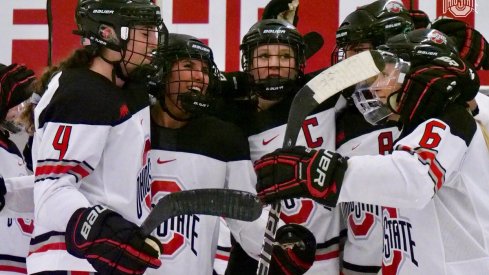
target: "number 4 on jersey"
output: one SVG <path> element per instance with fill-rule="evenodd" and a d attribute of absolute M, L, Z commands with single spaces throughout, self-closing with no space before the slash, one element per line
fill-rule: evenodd
<path fill-rule="evenodd" d="M 69 141 L 71 133 L 72 126 L 59 126 L 58 130 L 57 131 L 52 144 L 54 149 L 60 152 L 59 160 L 63 159 L 68 149 Z"/>

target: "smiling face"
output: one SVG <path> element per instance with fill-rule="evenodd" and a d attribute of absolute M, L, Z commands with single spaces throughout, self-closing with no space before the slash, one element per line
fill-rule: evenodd
<path fill-rule="evenodd" d="M 171 70 L 167 78 L 168 78 L 166 86 L 165 101 L 166 108 L 175 116 L 180 119 L 187 119 L 192 115 L 183 108 L 179 95 L 180 96 L 187 93 L 198 93 L 204 95 L 206 94 L 209 83 L 209 67 L 207 63 L 197 59 L 180 59 L 172 64 Z"/>

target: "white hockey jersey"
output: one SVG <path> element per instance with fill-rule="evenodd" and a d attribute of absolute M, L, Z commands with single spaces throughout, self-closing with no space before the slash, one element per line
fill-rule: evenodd
<path fill-rule="evenodd" d="M 249 156 L 249 148 L 246 138 L 237 127 L 212 117 L 201 117 L 192 120 L 185 126 L 179 129 L 169 129 L 156 126 L 152 128 L 152 149 L 150 155 L 152 184 L 151 189 L 151 200 L 154 204 L 162 197 L 170 193 L 185 190 L 208 188 L 226 188 L 246 191 L 255 193 L 256 177 Z M 147 269 L 147 274 L 171 274 L 175 275 L 198 274 L 212 274 L 218 241 L 220 222 L 220 217 L 201 215 L 182 215 L 170 219 L 159 226 L 155 233 L 163 244 L 163 253 L 161 257 L 163 264 L 158 270 Z M 255 230 L 247 229 L 254 223 L 225 219 L 231 231 L 240 242 L 247 243 L 254 239 L 254 253 L 259 254 L 265 226 L 265 215 L 260 225 L 255 225 Z M 248 235 L 247 231 L 256 233 Z M 241 239 L 242 234 L 247 240 Z"/>
<path fill-rule="evenodd" d="M 361 203 L 359 202 L 346 202 L 338 206 L 341 210 L 343 223 L 346 228 L 346 238 L 343 249 L 342 260 L 342 273 L 346 275 L 361 274 L 377 274 L 381 267 L 382 263 L 382 245 L 383 241 L 382 210 L 381 206 Z M 337 152 L 346 157 L 369 155 L 382 155 L 389 154 L 393 149 L 394 141 L 399 137 L 400 132 L 395 123 L 389 122 L 383 125 L 377 126 L 373 126 L 367 122 L 354 106 L 348 106 L 342 113 L 337 116 L 336 122 L 337 136 L 336 140 L 337 144 Z"/>
<path fill-rule="evenodd" d="M 72 214 L 79 208 L 102 204 L 121 214 L 126 219 L 139 225 L 149 212 L 143 200 L 149 189 L 149 165 L 147 161 L 147 155 L 150 149 L 150 120 L 147 94 L 139 90 L 121 89 L 114 86 L 111 81 L 92 71 L 83 68 L 65 70 L 53 77 L 35 110 L 35 133 L 33 147 L 33 159 L 36 182 L 34 188 L 35 214 L 35 224 L 34 237 L 31 243 L 27 266 L 30 273 L 53 270 L 96 271 L 86 260 L 73 257 L 67 252 L 64 239 L 66 225 Z"/>
<path fill-rule="evenodd" d="M 285 223 L 294 223 L 302 225 L 309 229 L 315 236 L 317 244 L 316 257 L 313 266 L 304 274 L 339 274 L 339 268 L 340 212 L 324 206 L 310 199 L 304 198 L 302 199 L 290 199 L 282 201 L 282 211 L 280 217 Z M 255 161 L 264 155 L 282 147 L 288 114 L 289 106 L 286 102 L 282 102 L 267 110 L 257 113 L 252 121 L 253 125 L 248 138 L 250 144 L 251 160 Z M 324 106 L 315 113 L 307 117 L 304 121 L 296 143 L 310 148 L 314 148 L 334 150 L 335 146 L 335 109 L 331 106 Z"/>
<path fill-rule="evenodd" d="M 340 194 L 339 202 L 358 201 L 393 207 L 384 209 L 382 214 L 384 233 L 382 274 L 439 274 L 443 275 L 460 274 L 486 274 L 489 269 L 489 219 L 487 214 L 489 190 L 487 183 L 489 176 L 489 151 L 486 146 L 480 129 L 468 112 L 462 108 L 452 108 L 438 119 L 430 119 L 421 124 L 411 133 L 396 143 L 394 153 L 386 156 L 361 156 L 349 158 L 348 167 Z"/>
<path fill-rule="evenodd" d="M 6 205 L 2 211 L 0 211 L 0 217 L 18 217 L 28 219 L 33 219 L 34 215 L 34 201 L 33 197 L 34 179 L 34 175 L 27 175 L 25 176 L 20 176 L 5 178 L 4 179 L 6 187 L 7 193 L 5 196 Z"/>
<path fill-rule="evenodd" d="M 32 220 L 20 218 L 15 216 L 7 217 L 2 216 L 0 219 L 0 274 L 27 274 L 26 259 L 28 252 L 30 239 L 33 228 L 33 224 Z M 6 137 L 0 133 L 0 177 L 10 177 L 25 176 L 27 172 L 26 166 L 16 145 Z"/>

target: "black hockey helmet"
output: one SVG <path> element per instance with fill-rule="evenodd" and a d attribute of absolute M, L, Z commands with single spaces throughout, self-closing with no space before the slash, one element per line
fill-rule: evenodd
<path fill-rule="evenodd" d="M 455 102 L 464 105 L 468 101 L 474 98 L 478 91 L 480 85 L 478 77 L 472 65 L 460 58 L 454 41 L 443 33 L 434 29 L 418 29 L 404 34 L 400 34 L 392 37 L 385 44 L 378 47 L 379 50 L 387 51 L 411 63 L 411 69 L 406 75 L 408 81 L 404 81 L 403 86 L 400 90 L 389 97 L 388 102 L 392 110 L 399 114 L 404 124 L 412 124 L 420 119 L 426 119 L 442 112 L 447 104 Z M 425 106 L 417 108 L 422 100 L 433 102 L 430 107 Z M 446 98 L 436 100 L 436 95 L 444 95 Z"/>
<path fill-rule="evenodd" d="M 347 47 L 366 42 L 372 43 L 373 48 L 384 43 L 387 39 L 392 36 L 400 33 L 404 33 L 414 29 L 414 24 L 410 15 L 400 0 L 379 0 L 367 5 L 362 6 L 353 12 L 346 17 L 336 32 L 336 46 L 332 53 L 331 60 L 331 64 L 335 64 L 344 59 Z"/>
<path fill-rule="evenodd" d="M 243 38 L 240 48 L 242 52 L 242 67 L 244 71 L 253 75 L 252 71 L 258 69 L 253 66 L 253 57 L 255 49 L 259 46 L 273 44 L 282 44 L 290 47 L 294 53 L 295 65 L 292 67 L 289 66 L 290 72 L 287 78 L 266 78 L 262 79 L 255 77 L 252 86 L 253 92 L 266 99 L 278 99 L 282 98 L 287 94 L 296 91 L 297 80 L 301 79 L 304 75 L 305 59 L 305 44 L 302 36 L 293 25 L 284 20 L 276 19 L 264 19 L 254 24 Z"/>
<path fill-rule="evenodd" d="M 166 40 L 167 31 L 161 17 L 160 8 L 149 0 L 80 0 L 76 8 L 75 17 L 78 29 L 75 33 L 90 40 L 91 44 L 97 44 L 116 51 L 125 51 L 129 36 L 129 29 L 137 25 L 157 27 L 159 34 L 159 44 Z M 117 39 L 108 39 L 103 37 L 104 26 L 109 26 L 114 28 Z"/>
<path fill-rule="evenodd" d="M 212 49 L 196 38 L 192 36 L 183 34 L 170 33 L 168 37 L 168 45 L 159 47 L 154 56 L 153 63 L 157 72 L 152 81 L 153 85 L 156 85 L 158 93 L 156 96 L 164 110 L 168 112 L 174 119 L 181 120 L 169 111 L 165 102 L 165 94 L 177 94 L 177 101 L 180 101 L 181 106 L 186 113 L 197 115 L 207 112 L 211 110 L 215 98 L 220 92 L 219 77 L 220 73 L 214 61 L 213 53 Z M 194 69 L 185 67 L 173 69 L 175 62 L 184 59 L 201 61 L 205 66 L 197 73 L 209 76 L 207 81 L 205 77 L 200 79 L 191 79 L 193 81 L 169 79 L 173 71 L 189 71 L 196 72 Z M 179 83 L 177 91 L 170 91 L 170 84 Z M 193 87 L 183 92 L 180 91 L 180 85 L 184 85 L 187 87 Z M 173 102 L 177 106 L 178 102 Z"/>
<path fill-rule="evenodd" d="M 420 64 L 423 64 L 438 57 L 457 55 L 458 53 L 456 46 L 453 40 L 440 31 L 433 29 L 420 29 L 396 35 L 387 40 L 385 44 L 378 47 L 379 50 L 387 51 L 395 54 L 402 59 L 411 63 L 411 67 L 415 67 Z"/>

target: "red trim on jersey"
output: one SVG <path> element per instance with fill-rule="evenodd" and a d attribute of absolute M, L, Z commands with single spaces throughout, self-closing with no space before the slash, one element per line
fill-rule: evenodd
<path fill-rule="evenodd" d="M 445 180 L 445 170 L 436 158 L 437 151 L 435 151 L 423 148 L 418 148 L 414 149 L 414 150 L 407 146 L 397 146 L 396 150 L 406 151 L 412 154 L 416 153 L 418 155 L 418 159 L 424 164 L 429 164 L 429 170 L 428 172 L 430 177 L 433 181 L 436 187 L 436 190 L 439 190 L 442 186 Z"/>
<path fill-rule="evenodd" d="M 230 259 L 229 255 L 223 255 L 216 253 L 215 258 L 218 259 L 226 261 L 229 261 L 229 257 Z"/>
<path fill-rule="evenodd" d="M 340 257 L 339 256 L 339 250 L 335 250 L 324 254 L 316 254 L 315 257 L 315 261 L 320 261 L 327 260 Z"/>
<path fill-rule="evenodd" d="M 439 190 L 442 186 L 444 182 L 444 178 L 445 172 L 436 158 L 436 153 L 432 151 L 425 150 L 421 148 L 416 150 L 419 157 L 425 162 L 429 164 L 429 173 L 432 178 L 435 182 L 437 190 Z"/>
<path fill-rule="evenodd" d="M 27 274 L 27 269 L 25 268 L 13 266 L 4 265 L 0 265 L 0 271 L 12 272 L 24 274 Z"/>
<path fill-rule="evenodd" d="M 52 243 L 44 245 L 38 248 L 37 250 L 33 251 L 29 251 L 29 256 L 35 253 L 39 253 L 46 252 L 52 250 L 65 250 L 66 252 L 66 244 L 63 242 L 60 242 L 56 243 Z"/>
<path fill-rule="evenodd" d="M 70 271 L 70 275 L 90 275 L 94 273 L 89 272 L 79 271 Z"/>
<path fill-rule="evenodd" d="M 71 165 L 41 165 L 36 168 L 35 176 L 37 177 L 42 175 L 57 174 L 65 174 L 70 171 L 72 171 L 82 176 L 82 178 L 83 178 L 89 175 L 89 172 L 80 165 L 75 165 L 77 166 Z"/>

